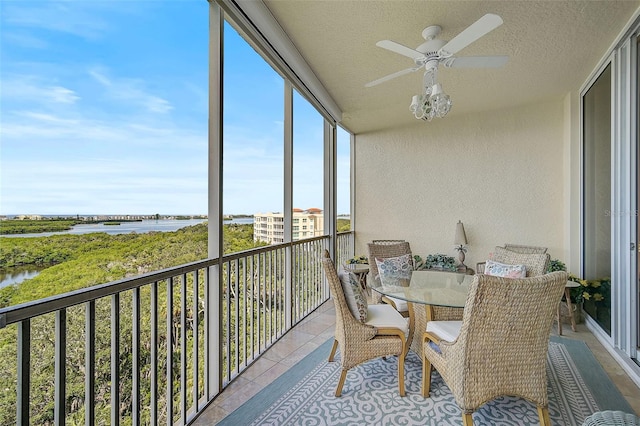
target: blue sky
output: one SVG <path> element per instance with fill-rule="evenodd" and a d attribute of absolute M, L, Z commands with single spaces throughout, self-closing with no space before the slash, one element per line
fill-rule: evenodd
<path fill-rule="evenodd" d="M 0 214 L 207 214 L 208 9 L 206 0 L 106 1 L 14 1 L 0 0 Z M 228 26 L 225 37 L 225 175 L 224 213 L 247 213 L 282 210 L 282 108 L 282 79 Z M 297 208 L 322 207 L 321 117 L 298 96 L 294 97 L 294 203 Z M 341 172 L 339 212 L 348 211 L 348 176 Z M 347 147 L 342 143 L 340 170 L 348 171 Z M 341 140 L 346 141 L 348 136 L 342 131 Z"/>

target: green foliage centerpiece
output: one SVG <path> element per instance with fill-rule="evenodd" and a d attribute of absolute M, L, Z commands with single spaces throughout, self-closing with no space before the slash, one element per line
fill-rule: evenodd
<path fill-rule="evenodd" d="M 352 258 L 347 260 L 346 263 L 351 265 L 360 264 L 368 264 L 368 260 L 367 256 L 361 255 L 360 256 L 356 256 Z"/>
<path fill-rule="evenodd" d="M 453 257 L 442 254 L 430 254 L 423 260 L 420 256 L 416 255 L 414 257 L 414 270 L 427 270 L 431 269 L 438 270 L 450 271 L 454 272 L 457 271 L 457 267 L 455 263 L 455 259 Z"/>

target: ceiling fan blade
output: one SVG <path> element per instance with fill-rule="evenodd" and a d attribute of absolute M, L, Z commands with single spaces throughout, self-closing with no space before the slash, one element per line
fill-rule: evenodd
<path fill-rule="evenodd" d="M 390 40 L 382 40 L 376 43 L 377 46 L 416 60 L 424 57 L 424 54 L 401 44 Z"/>
<path fill-rule="evenodd" d="M 409 73 L 414 72 L 423 67 L 421 66 L 416 66 L 418 67 L 414 67 L 406 69 L 393 73 L 383 77 L 365 84 L 365 87 L 372 87 L 384 82 Z"/>
<path fill-rule="evenodd" d="M 448 58 L 443 61 L 443 65 L 447 68 L 498 68 L 503 66 L 508 62 L 509 56 L 476 56 L 474 57 L 454 57 Z"/>
<path fill-rule="evenodd" d="M 448 56 L 456 53 L 467 46 L 491 31 L 501 25 L 503 21 L 501 17 L 495 14 L 486 14 L 474 23 L 472 24 L 451 40 L 440 49 L 441 56 Z"/>

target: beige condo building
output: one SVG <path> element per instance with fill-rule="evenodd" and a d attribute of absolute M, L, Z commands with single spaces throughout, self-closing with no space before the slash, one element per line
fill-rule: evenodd
<path fill-rule="evenodd" d="M 298 240 L 322 235 L 324 231 L 324 223 L 322 210 L 317 208 L 311 208 L 304 210 L 297 208 L 293 209 L 292 226 L 292 240 Z M 271 244 L 284 243 L 284 214 L 280 212 L 258 213 L 254 214 L 254 241 L 262 241 Z"/>

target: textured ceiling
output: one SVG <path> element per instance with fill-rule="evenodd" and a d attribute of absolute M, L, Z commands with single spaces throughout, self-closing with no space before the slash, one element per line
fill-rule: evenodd
<path fill-rule="evenodd" d="M 502 17 L 504 24 L 457 53 L 457 57 L 484 55 L 509 55 L 509 62 L 501 69 L 451 69 L 440 66 L 438 80 L 454 102 L 450 115 L 483 110 L 503 109 L 515 105 L 562 97 L 569 91 L 579 89 L 640 5 L 640 0 L 618 1 L 419 1 L 397 0 L 375 1 L 263 0 L 343 112 L 343 126 L 355 133 L 362 133 L 416 122 L 409 110 L 411 96 L 420 92 L 422 71 L 411 73 L 371 88 L 364 88 L 365 83 L 413 65 L 413 60 L 375 46 L 378 40 L 389 39 L 413 48 L 422 43 L 421 31 L 427 26 L 440 25 L 443 29 L 438 38 L 449 40 L 486 13 L 495 13 Z"/>

